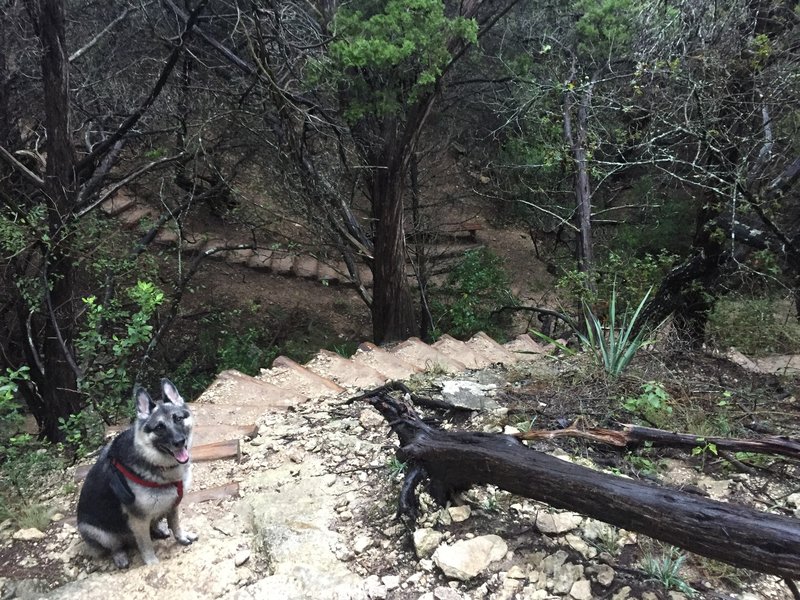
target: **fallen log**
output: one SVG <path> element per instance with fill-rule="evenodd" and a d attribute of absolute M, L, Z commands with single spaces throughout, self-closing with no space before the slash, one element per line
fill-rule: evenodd
<path fill-rule="evenodd" d="M 800 459 L 800 441 L 791 438 L 780 436 L 771 436 L 755 439 L 714 437 L 672 432 L 660 429 L 627 424 L 622 425 L 622 431 L 600 428 L 578 428 L 574 424 L 568 428 L 550 431 L 538 430 L 517 433 L 513 436 L 521 440 L 553 439 L 559 437 L 579 437 L 586 440 L 621 447 L 635 446 L 647 442 L 658 447 L 672 447 L 692 449 L 712 444 L 720 451 L 743 452 L 780 455 L 795 459 Z"/>
<path fill-rule="evenodd" d="M 410 464 L 401 494 L 399 511 L 416 520 L 417 504 L 415 488 L 427 475 L 431 495 L 442 505 L 455 494 L 474 485 L 492 484 L 512 493 L 546 503 L 554 507 L 577 512 L 627 530 L 638 532 L 698 554 L 736 566 L 788 578 L 800 578 L 800 522 L 793 518 L 761 512 L 748 507 L 719 502 L 668 488 L 603 473 L 555 458 L 527 447 L 512 436 L 464 431 L 443 431 L 425 424 L 412 409 L 382 392 L 368 400 L 382 414 L 399 438 L 398 458 Z"/>

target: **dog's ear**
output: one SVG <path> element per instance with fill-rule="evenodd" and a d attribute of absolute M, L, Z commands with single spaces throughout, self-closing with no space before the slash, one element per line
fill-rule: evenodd
<path fill-rule="evenodd" d="M 168 378 L 163 378 L 161 381 L 162 396 L 165 402 L 169 402 L 178 406 L 184 405 L 184 400 L 173 383 Z"/>
<path fill-rule="evenodd" d="M 147 391 L 143 388 L 137 386 L 134 390 L 134 397 L 137 410 L 137 414 L 138 418 L 147 419 L 149 416 L 155 404 Z"/>

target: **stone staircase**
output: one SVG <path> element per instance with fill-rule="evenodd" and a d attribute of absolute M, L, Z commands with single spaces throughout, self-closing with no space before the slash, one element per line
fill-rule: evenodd
<path fill-rule="evenodd" d="M 253 248 L 254 238 L 235 233 L 224 237 L 215 237 L 202 232 L 183 230 L 183 239 L 171 228 L 162 226 L 155 235 L 154 242 L 163 246 L 175 246 L 180 243 L 183 251 L 197 254 L 223 248 L 229 248 L 208 254 L 211 258 L 280 276 L 295 277 L 317 281 L 327 285 L 336 284 L 351 285 L 352 281 L 344 261 L 325 259 L 315 255 L 307 249 L 288 250 L 256 240 L 257 247 Z M 457 235 L 463 231 L 452 224 L 443 226 L 443 234 L 450 239 L 450 243 L 437 242 L 424 248 L 429 261 L 434 267 L 433 276 L 445 275 L 455 262 L 465 251 L 481 247 L 477 240 L 476 233 L 482 226 L 473 223 L 465 225 L 468 237 Z M 102 204 L 101 208 L 106 215 L 117 219 L 125 230 L 133 230 L 141 226 L 150 227 L 156 223 L 160 215 L 156 209 L 121 191 Z M 366 288 L 372 287 L 372 273 L 366 265 L 359 265 L 359 279 Z M 409 263 L 407 271 L 408 277 L 415 277 L 413 268 Z"/>
<path fill-rule="evenodd" d="M 350 359 L 322 349 L 304 366 L 282 355 L 275 359 L 270 369 L 264 369 L 255 378 L 234 370 L 223 371 L 193 405 L 197 425 L 194 447 L 216 444 L 221 446 L 232 443 L 231 433 L 244 432 L 264 413 L 285 411 L 300 404 L 317 399 L 349 394 L 379 386 L 391 380 L 402 380 L 419 373 L 435 370 L 453 375 L 499 363 L 507 365 L 535 360 L 546 350 L 525 333 L 512 341 L 502 345 L 481 331 L 465 343 L 445 334 L 430 346 L 416 337 L 390 347 L 382 348 L 365 341 Z"/>

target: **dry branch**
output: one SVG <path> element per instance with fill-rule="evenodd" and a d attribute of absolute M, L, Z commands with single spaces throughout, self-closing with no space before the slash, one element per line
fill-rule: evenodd
<path fill-rule="evenodd" d="M 780 436 L 771 436 L 758 439 L 724 438 L 673 432 L 659 429 L 628 424 L 622 426 L 622 431 L 599 428 L 578 428 L 574 424 L 568 428 L 550 431 L 537 430 L 518 433 L 515 437 L 522 440 L 551 439 L 559 437 L 578 437 L 591 441 L 620 447 L 635 446 L 647 442 L 660 447 L 694 448 L 712 444 L 720 451 L 743 452 L 780 455 L 795 459 L 800 459 L 800 442 L 792 438 Z"/>
<path fill-rule="evenodd" d="M 800 577 L 800 522 L 792 518 L 761 512 L 748 507 L 719 502 L 679 491 L 595 471 L 530 449 L 512 436 L 464 431 L 444 431 L 428 426 L 408 407 L 383 392 L 371 397 L 370 402 L 385 418 L 400 440 L 398 458 L 410 463 L 400 500 L 400 511 L 412 518 L 416 517 L 417 502 L 414 493 L 418 484 L 427 476 L 431 494 L 441 505 L 455 494 L 473 485 L 492 484 L 512 493 L 537 500 L 558 508 L 574 511 L 625 529 L 642 533 L 692 552 L 740 567 L 791 578 Z"/>

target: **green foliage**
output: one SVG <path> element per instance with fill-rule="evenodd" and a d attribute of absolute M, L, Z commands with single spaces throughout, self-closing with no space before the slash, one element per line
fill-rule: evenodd
<path fill-rule="evenodd" d="M 16 370 L 7 368 L 4 374 L 0 371 L 0 447 L 6 446 L 11 438 L 19 431 L 23 421 L 20 404 L 17 400 L 18 382 L 29 379 L 29 369 L 26 365 Z"/>
<path fill-rule="evenodd" d="M 508 276 L 503 267 L 503 260 L 487 249 L 482 248 L 465 252 L 463 259 L 449 275 L 445 285 L 432 290 L 430 305 L 436 326 L 437 332 L 447 332 L 456 337 L 465 338 L 483 330 L 493 336 L 503 337 L 502 323 L 492 317 L 492 312 L 501 306 L 517 304 L 517 300 L 510 291 Z"/>
<path fill-rule="evenodd" d="M 588 285 L 588 274 L 575 270 L 566 271 L 555 285 L 579 304 L 585 303 L 591 306 L 601 305 L 609 298 L 615 295 L 617 305 L 625 308 L 638 301 L 663 278 L 675 261 L 675 255 L 664 253 L 654 255 L 648 254 L 638 257 L 612 251 L 597 265 L 595 279 L 592 286 Z"/>
<path fill-rule="evenodd" d="M 699 446 L 694 447 L 691 452 L 692 456 L 700 456 L 702 461 L 702 468 L 704 468 L 707 455 L 719 456 L 716 444 L 706 441 L 705 438 L 699 437 L 696 440 Z"/>
<path fill-rule="evenodd" d="M 642 385 L 642 392 L 639 396 L 626 398 L 623 403 L 623 407 L 630 412 L 636 414 L 641 415 L 645 420 L 654 425 L 661 426 L 665 424 L 665 420 L 672 415 L 673 410 L 669 403 L 670 399 L 669 395 L 666 391 L 661 383 L 654 381 L 650 381 Z"/>
<path fill-rule="evenodd" d="M 637 308 L 630 314 L 627 310 L 619 320 L 616 306 L 617 302 L 616 290 L 612 288 L 609 306 L 607 327 L 604 325 L 588 304 L 584 301 L 584 317 L 587 333 L 576 332 L 583 345 L 594 353 L 595 358 L 603 367 L 607 375 L 616 378 L 625 370 L 637 352 L 645 343 L 646 326 L 638 322 L 639 316 L 650 294 L 650 289 L 641 300 Z M 637 334 L 636 327 L 640 327 Z"/>
<path fill-rule="evenodd" d="M 647 575 L 654 580 L 662 584 L 666 590 L 676 590 L 690 597 L 694 597 L 696 594 L 695 590 L 681 577 L 680 572 L 686 557 L 677 548 L 671 547 L 667 551 L 659 556 L 648 552 L 642 559 L 640 565 Z"/>
<path fill-rule="evenodd" d="M 632 37 L 634 21 L 633 17 L 636 4 L 634 0 L 578 0 L 575 4 L 576 10 L 582 13 L 575 26 L 579 52 L 586 57 L 590 56 L 599 61 L 606 61 L 612 51 L 617 53 L 624 52 Z"/>
<path fill-rule="evenodd" d="M 339 6 L 334 21 L 335 41 L 330 44 L 326 74 L 336 85 L 346 80 L 348 88 L 345 115 L 352 122 L 371 115 L 383 116 L 400 114 L 407 103 L 413 103 L 423 94 L 431 90 L 451 57 L 448 47 L 449 40 L 458 39 L 471 43 L 477 42 L 477 22 L 459 17 L 451 20 L 445 16 L 443 3 L 438 0 L 359 0 Z"/>
<path fill-rule="evenodd" d="M 800 325 L 790 314 L 790 308 L 769 297 L 754 297 L 730 296 L 718 300 L 709 316 L 706 332 L 710 342 L 719 348 L 726 349 L 732 346 L 748 355 L 755 356 L 777 353 L 793 353 L 800 352 Z"/>
<path fill-rule="evenodd" d="M 387 462 L 387 467 L 389 472 L 389 476 L 391 479 L 395 479 L 399 476 L 404 474 L 408 466 L 406 462 L 402 461 L 395 456 L 392 456 Z"/>

